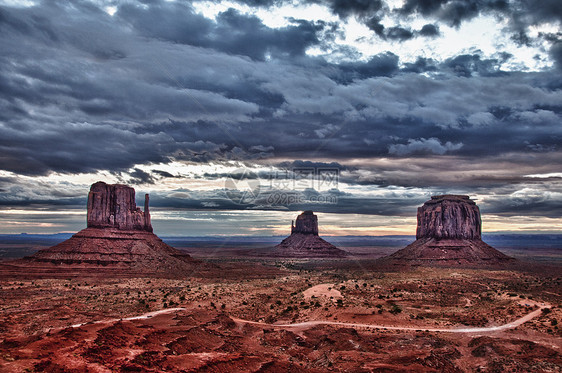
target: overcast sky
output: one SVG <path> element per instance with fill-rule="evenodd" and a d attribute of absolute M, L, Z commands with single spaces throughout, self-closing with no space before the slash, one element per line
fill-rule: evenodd
<path fill-rule="evenodd" d="M 446 193 L 467 194 L 476 199 L 483 213 L 484 232 L 562 232 L 562 2 L 558 0 L 244 0 L 224 2 L 200 1 L 31 1 L 0 0 L 0 233 L 51 233 L 76 231 L 85 227 L 86 197 L 90 184 L 99 180 L 131 184 L 140 198 L 150 192 L 154 229 L 160 235 L 288 234 L 291 219 L 304 209 L 318 211 L 322 234 L 414 234 L 416 208 L 432 195 Z"/>

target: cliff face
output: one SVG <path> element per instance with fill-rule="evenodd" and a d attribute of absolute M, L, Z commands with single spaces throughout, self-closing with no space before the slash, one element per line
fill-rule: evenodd
<path fill-rule="evenodd" d="M 316 215 L 314 215 L 312 211 L 308 210 L 297 216 L 296 222 L 294 226 L 292 224 L 291 230 L 291 234 L 297 233 L 308 234 L 312 234 L 318 236 L 318 220 Z"/>
<path fill-rule="evenodd" d="M 88 196 L 87 213 L 87 227 L 92 228 L 115 228 L 121 230 L 138 230 L 152 232 L 152 229 L 148 205 L 149 199 L 148 194 L 145 195 L 145 212 L 136 206 L 134 189 L 125 185 L 116 184 L 112 185 L 102 182 L 98 182 L 92 185 Z"/>
<path fill-rule="evenodd" d="M 418 224 L 416 234 L 416 239 L 425 238 L 448 239 L 481 239 L 481 221 L 479 208 L 468 196 L 454 195 L 441 195 L 439 196 L 434 196 L 422 206 L 418 208 L 417 217 Z"/>

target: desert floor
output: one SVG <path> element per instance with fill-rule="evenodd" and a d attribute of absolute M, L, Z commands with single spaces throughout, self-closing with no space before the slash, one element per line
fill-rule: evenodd
<path fill-rule="evenodd" d="M 460 372 L 484 371 L 558 372 L 562 370 L 562 330 L 558 324 L 562 319 L 562 275 L 559 267 L 547 267 L 543 270 L 501 269 L 410 268 L 406 270 L 376 268 L 370 260 L 355 259 L 314 261 L 253 258 L 206 258 L 216 266 L 215 271 L 195 272 L 174 278 L 134 275 L 110 269 L 64 269 L 42 273 L 37 269 L 24 272 L 13 268 L 0 270 L 0 372 L 161 372 L 364 372 L 397 371 Z"/>

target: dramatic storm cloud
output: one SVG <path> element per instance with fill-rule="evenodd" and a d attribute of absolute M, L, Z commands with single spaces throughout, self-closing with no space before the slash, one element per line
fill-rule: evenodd
<path fill-rule="evenodd" d="M 131 184 L 140 192 L 150 192 L 155 210 L 155 228 L 171 233 L 214 234 L 206 223 L 213 220 L 223 233 L 277 234 L 295 212 L 307 208 L 322 212 L 330 223 L 327 233 L 364 234 L 411 233 L 415 208 L 434 193 L 464 193 L 476 197 L 484 214 L 490 214 L 489 231 L 559 231 L 562 227 L 562 30 L 561 1 L 485 0 L 405 0 L 211 1 L 5 1 L 0 1 L 0 218 L 3 233 L 23 231 L 54 232 L 79 229 L 88 186 L 98 180 Z M 241 214 L 248 223 L 238 230 L 239 219 L 227 214 Z"/>

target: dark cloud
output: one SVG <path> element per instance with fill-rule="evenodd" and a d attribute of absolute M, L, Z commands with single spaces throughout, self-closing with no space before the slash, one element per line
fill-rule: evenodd
<path fill-rule="evenodd" d="M 328 3 L 333 12 L 341 17 L 345 18 L 354 15 L 359 15 L 361 16 L 367 14 L 375 13 L 384 8 L 385 3 L 380 0 L 327 0 Z"/>
<path fill-rule="evenodd" d="M 317 33 L 321 31 L 324 24 L 316 24 L 302 20 L 291 19 L 292 25 L 279 29 L 272 29 L 265 26 L 257 16 L 244 15 L 232 8 L 219 14 L 215 22 L 197 13 L 188 3 L 176 2 L 155 1 L 148 6 L 142 6 L 133 3 L 120 6 L 116 15 L 132 25 L 141 33 L 148 36 L 177 43 L 216 49 L 227 53 L 243 55 L 262 61 L 272 56 L 283 56 L 292 57 L 302 55 L 308 47 L 319 43 Z M 167 22 L 154 22 L 153 19 L 165 19 Z"/>
<path fill-rule="evenodd" d="M 408 72 L 412 72 L 417 73 L 437 71 L 438 67 L 436 61 L 426 58 L 418 57 L 414 63 L 405 63 L 401 71 Z"/>
<path fill-rule="evenodd" d="M 400 70 L 398 66 L 399 61 L 399 57 L 391 52 L 386 52 L 374 56 L 366 62 L 340 63 L 334 71 L 337 73 L 332 77 L 343 82 L 349 82 L 358 79 L 363 79 L 380 76 L 391 76 Z"/>
<path fill-rule="evenodd" d="M 435 16 L 451 26 L 458 26 L 464 21 L 475 17 L 482 13 L 495 11 L 501 14 L 509 12 L 509 3 L 505 0 L 407 0 L 399 12 L 405 14 L 419 13 L 425 16 Z"/>
<path fill-rule="evenodd" d="M 386 28 L 381 22 L 380 16 L 373 16 L 364 23 L 380 37 L 386 40 L 387 39 L 402 42 L 409 40 L 417 36 L 428 37 L 436 37 L 440 35 L 438 26 L 431 24 L 426 24 L 418 31 L 414 31 L 409 28 L 405 28 L 400 26 L 395 26 Z"/>
<path fill-rule="evenodd" d="M 386 37 L 385 32 L 384 34 L 385 27 L 381 22 L 381 18 L 377 16 L 373 16 L 365 22 L 366 25 L 379 36 L 382 37 Z"/>
<path fill-rule="evenodd" d="M 512 27 L 516 30 L 521 30 L 532 24 L 538 24 L 546 22 L 562 22 L 562 4 L 556 0 L 521 0 L 519 1 L 514 1 L 510 7 L 510 19 Z"/>
<path fill-rule="evenodd" d="M 445 4 L 450 0 L 406 0 L 403 6 L 400 10 L 402 13 L 409 14 L 417 12 L 423 15 L 430 15 L 435 12 L 441 8 L 443 4 Z"/>
<path fill-rule="evenodd" d="M 470 19 L 475 17 L 480 13 L 480 9 L 477 3 L 473 1 L 450 1 L 442 10 L 440 14 L 440 18 L 447 23 L 452 26 L 458 27 L 462 21 Z"/>
<path fill-rule="evenodd" d="M 393 144 L 389 146 L 389 154 L 404 155 L 416 155 L 439 154 L 443 154 L 456 151 L 463 147 L 463 143 L 455 143 L 447 142 L 443 144 L 438 138 L 422 138 L 420 139 L 408 139 L 407 144 Z"/>
<path fill-rule="evenodd" d="M 562 201 L 561 201 L 546 194 L 540 195 L 529 195 L 521 194 L 517 196 L 507 196 L 503 195 L 489 198 L 486 201 L 486 206 L 484 210 L 486 213 L 503 215 L 504 216 L 520 216 L 522 211 L 531 216 L 545 216 L 553 218 L 558 218 L 560 215 L 555 212 L 558 211 L 562 211 Z"/>
<path fill-rule="evenodd" d="M 286 169 L 290 170 L 295 169 L 304 169 L 309 168 L 317 170 L 330 169 L 335 169 L 339 171 L 343 170 L 354 169 L 347 166 L 341 164 L 337 162 L 315 162 L 307 160 L 294 160 L 294 161 L 278 163 L 276 166 L 282 169 Z"/>
<path fill-rule="evenodd" d="M 433 24 L 426 24 L 418 31 L 419 35 L 426 37 L 436 37 L 440 35 L 440 32 L 438 26 Z"/>
<path fill-rule="evenodd" d="M 126 182 L 129 184 L 137 185 L 138 184 L 154 184 L 155 180 L 153 176 L 149 173 L 138 168 L 134 168 L 130 173 L 129 171 L 129 177 Z"/>
<path fill-rule="evenodd" d="M 170 178 L 179 177 L 174 175 L 166 171 L 160 170 L 154 170 L 153 172 L 161 177 L 166 178 Z"/>
<path fill-rule="evenodd" d="M 391 27 L 386 30 L 386 37 L 392 40 L 394 40 L 403 41 L 408 40 L 414 37 L 414 32 L 412 32 L 412 30 L 404 28 L 397 26 L 393 27 Z"/>
<path fill-rule="evenodd" d="M 499 59 L 481 59 L 481 55 L 475 54 L 472 55 L 466 54 L 453 57 L 444 61 L 443 66 L 447 67 L 456 75 L 465 77 L 469 77 L 476 73 L 483 76 L 488 76 L 501 74 L 503 73 L 499 68 Z"/>
<path fill-rule="evenodd" d="M 550 54 L 553 59 L 554 60 L 556 65 L 559 70 L 562 70 L 562 41 L 559 41 L 553 45 L 550 50 Z"/>

